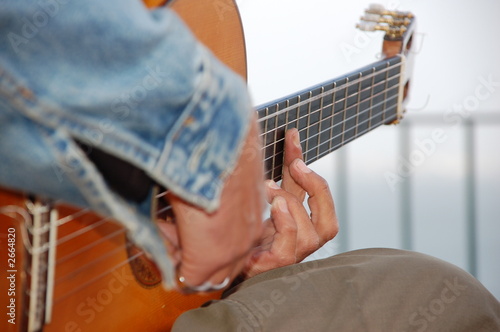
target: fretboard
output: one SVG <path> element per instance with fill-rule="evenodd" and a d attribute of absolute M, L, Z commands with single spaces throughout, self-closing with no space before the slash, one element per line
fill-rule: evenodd
<path fill-rule="evenodd" d="M 273 102 L 257 107 L 258 116 L 261 127 L 263 148 L 266 171 L 266 178 L 277 181 L 281 179 L 284 145 L 284 134 L 287 129 L 295 128 L 299 130 L 304 159 L 307 165 L 317 160 L 353 140 L 383 124 L 394 122 L 398 117 L 398 112 L 402 67 L 402 57 L 394 57 L 380 61 L 336 79 L 331 80 Z"/>

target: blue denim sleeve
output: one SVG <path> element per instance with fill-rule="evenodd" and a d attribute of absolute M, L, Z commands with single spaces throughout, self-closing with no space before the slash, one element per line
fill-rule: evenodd
<path fill-rule="evenodd" d="M 151 178 L 181 197 L 209 211 L 216 210 L 225 178 L 232 171 L 248 128 L 252 109 L 244 81 L 222 64 L 194 38 L 175 13 L 167 9 L 149 11 L 137 0 L 80 1 L 46 0 L 35 2 L 20 0 L 3 1 L 0 13 L 0 146 L 0 185 L 6 186 L 65 200 L 76 205 L 88 206 L 101 213 L 115 217 L 132 233 L 136 241 L 158 259 L 165 255 L 161 241 L 146 221 L 148 216 L 140 206 L 123 200 L 109 188 L 99 172 L 75 143 L 76 139 L 114 155 L 145 171 Z M 165 277 L 171 281 L 172 267 L 167 262 L 161 268 Z"/>

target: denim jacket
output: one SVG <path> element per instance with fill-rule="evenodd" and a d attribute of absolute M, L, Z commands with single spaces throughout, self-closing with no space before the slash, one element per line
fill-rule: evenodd
<path fill-rule="evenodd" d="M 113 217 L 125 226 L 136 243 L 155 258 L 163 275 L 166 286 L 173 286 L 173 269 L 162 242 L 146 208 L 150 201 L 134 203 L 115 193 L 75 140 L 111 154 L 144 171 L 151 179 L 184 199 L 209 211 L 217 209 L 224 178 L 232 171 L 248 126 L 251 107 L 245 83 L 220 62 L 194 38 L 174 12 L 166 8 L 149 11 L 137 0 L 93 0 L 81 1 L 59 0 L 2 0 L 0 18 L 0 185 L 57 199 Z"/>

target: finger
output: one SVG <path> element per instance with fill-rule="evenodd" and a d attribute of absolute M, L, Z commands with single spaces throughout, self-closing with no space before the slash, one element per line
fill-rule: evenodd
<path fill-rule="evenodd" d="M 278 186 L 276 182 L 272 180 L 267 180 L 265 181 L 266 195 L 266 199 L 269 204 L 271 204 L 275 197 L 277 197 L 282 190 L 283 192 L 283 189 L 279 186 Z"/>
<path fill-rule="evenodd" d="M 295 263 L 295 257 L 298 228 L 294 218 L 291 216 L 286 199 L 279 196 L 273 200 L 272 209 L 272 220 L 274 223 L 276 231 L 270 251 L 274 254 L 279 256 L 283 264 L 291 264 Z"/>
<path fill-rule="evenodd" d="M 298 185 L 290 174 L 290 164 L 296 159 L 303 159 L 301 144 L 300 146 L 300 136 L 299 131 L 295 128 L 293 128 L 288 130 L 285 135 L 284 161 L 282 175 L 283 180 L 281 186 L 288 192 L 296 196 L 299 201 L 302 203 L 305 197 L 305 192 L 302 187 Z"/>
<path fill-rule="evenodd" d="M 307 167 L 302 160 L 297 159 L 291 163 L 290 173 L 297 184 L 304 188 L 308 195 L 309 195 L 308 202 L 311 212 L 311 220 L 316 229 L 321 241 L 321 245 L 333 238 L 338 232 L 338 222 L 335 210 L 334 203 L 328 184 L 325 179 L 320 176 Z"/>
<path fill-rule="evenodd" d="M 281 197 L 285 198 L 289 211 L 297 226 L 298 230 L 296 250 L 296 257 L 298 261 L 300 261 L 319 248 L 321 241 L 316 228 L 312 222 L 302 202 L 300 202 L 294 195 L 287 192 L 278 186 L 270 179 L 267 184 L 268 190 L 268 199 L 273 200 L 277 197 Z"/>
<path fill-rule="evenodd" d="M 245 272 L 247 277 L 251 277 L 263 272 L 276 268 L 293 264 L 297 262 L 296 258 L 297 234 L 298 230 L 294 219 L 291 215 L 285 199 L 278 196 L 273 201 L 271 207 L 271 213 L 274 233 L 271 245 L 256 252 L 252 257 Z"/>

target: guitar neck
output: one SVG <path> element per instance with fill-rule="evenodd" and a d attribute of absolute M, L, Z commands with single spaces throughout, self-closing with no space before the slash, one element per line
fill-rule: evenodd
<path fill-rule="evenodd" d="M 403 57 L 397 56 L 391 58 L 382 60 L 341 77 L 323 83 L 284 98 L 258 107 L 257 111 L 261 127 L 264 158 L 266 170 L 266 178 L 277 181 L 281 179 L 284 147 L 284 134 L 287 129 L 295 128 L 299 130 L 305 163 L 309 164 L 317 160 L 353 140 L 383 124 L 387 124 L 395 122 L 400 118 L 402 110 L 402 89 Z"/>

